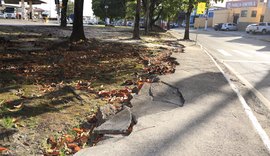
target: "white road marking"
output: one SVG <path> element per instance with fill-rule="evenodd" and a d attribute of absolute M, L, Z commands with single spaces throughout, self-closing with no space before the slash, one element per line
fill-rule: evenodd
<path fill-rule="evenodd" d="M 262 57 L 265 57 L 263 58 L 268 57 L 270 56 L 265 53 L 261 52 L 255 52 L 254 51 L 255 55 Z"/>
<path fill-rule="evenodd" d="M 233 74 L 237 76 L 237 78 L 241 81 L 247 86 L 249 90 L 253 92 L 256 96 L 257 97 L 258 97 L 263 104 L 270 110 L 270 101 L 266 98 L 256 89 L 243 77 L 230 66 L 228 64 L 224 63 L 223 63 Z"/>
<path fill-rule="evenodd" d="M 233 56 L 231 54 L 226 51 L 222 49 L 218 49 L 216 50 L 225 56 Z"/>
<path fill-rule="evenodd" d="M 244 52 L 237 50 L 232 50 L 232 51 L 237 53 L 243 56 L 247 57 L 251 57 L 252 56 Z"/>
<path fill-rule="evenodd" d="M 242 60 L 220 60 L 223 62 L 234 62 L 239 63 L 237 62 L 242 63 L 240 62 L 245 63 L 257 63 L 262 64 L 262 63 L 266 64 L 270 64 L 270 62 L 268 61 L 256 61 Z"/>
<path fill-rule="evenodd" d="M 270 140 L 267 134 L 260 124 L 250 108 L 241 94 L 236 86 L 225 73 L 215 60 L 207 51 L 205 48 L 203 48 L 205 53 L 209 56 L 214 63 L 223 75 L 228 82 L 232 89 L 237 95 L 237 96 L 243 107 L 246 114 L 250 120 L 253 126 L 259 135 L 261 139 L 266 147 L 269 153 L 270 153 Z M 201 47 L 203 46 L 201 45 L 200 45 Z"/>

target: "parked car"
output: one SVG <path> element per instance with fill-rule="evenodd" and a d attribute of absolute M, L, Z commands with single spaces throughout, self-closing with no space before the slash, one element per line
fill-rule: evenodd
<path fill-rule="evenodd" d="M 16 14 L 14 13 L 9 13 L 5 12 L 4 15 L 6 19 L 15 19 L 16 18 Z"/>
<path fill-rule="evenodd" d="M 179 27 L 178 23 L 170 23 L 170 28 L 178 28 Z"/>
<path fill-rule="evenodd" d="M 231 31 L 235 31 L 238 30 L 237 27 L 237 25 L 233 23 L 224 23 L 221 28 L 221 30 Z"/>
<path fill-rule="evenodd" d="M 186 21 L 184 19 L 181 25 L 182 27 L 186 27 Z M 194 23 L 190 22 L 190 27 L 194 27 Z"/>
<path fill-rule="evenodd" d="M 255 24 L 251 24 L 246 27 L 246 32 L 249 33 L 258 33 L 267 34 L 265 33 L 270 32 L 270 23 L 264 22 L 260 22 L 262 23 Z"/>
<path fill-rule="evenodd" d="M 0 19 L 3 18 L 5 18 L 5 13 L 4 15 L 1 11 L 0 14 Z"/>
<path fill-rule="evenodd" d="M 67 23 L 69 24 L 73 24 L 74 18 L 74 14 L 70 14 L 67 18 Z"/>
<path fill-rule="evenodd" d="M 259 24 L 250 24 L 246 27 L 245 31 L 246 29 L 246 33 L 253 33 L 254 26 L 257 26 Z"/>
<path fill-rule="evenodd" d="M 216 31 L 220 31 L 222 27 L 223 23 L 218 23 L 214 25 L 214 30 Z"/>

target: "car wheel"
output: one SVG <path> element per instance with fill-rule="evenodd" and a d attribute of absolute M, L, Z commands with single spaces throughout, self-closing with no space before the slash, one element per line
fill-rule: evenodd
<path fill-rule="evenodd" d="M 229 31 L 229 28 L 226 28 L 226 31 Z"/>
<path fill-rule="evenodd" d="M 249 34 L 249 31 L 247 31 L 245 32 Z"/>
<path fill-rule="evenodd" d="M 266 34 L 266 30 L 264 28 L 262 31 L 262 34 Z"/>

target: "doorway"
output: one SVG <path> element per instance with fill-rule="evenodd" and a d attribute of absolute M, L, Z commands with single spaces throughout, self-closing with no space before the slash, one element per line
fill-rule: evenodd
<path fill-rule="evenodd" d="M 233 17 L 233 23 L 238 24 L 239 14 L 234 14 Z"/>

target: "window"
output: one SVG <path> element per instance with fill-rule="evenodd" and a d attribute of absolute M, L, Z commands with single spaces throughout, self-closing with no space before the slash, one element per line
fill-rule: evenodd
<path fill-rule="evenodd" d="M 251 17 L 256 17 L 257 13 L 256 9 L 255 11 L 254 9 L 251 14 Z"/>
<path fill-rule="evenodd" d="M 241 13 L 241 17 L 247 17 L 247 10 L 242 10 Z"/>

